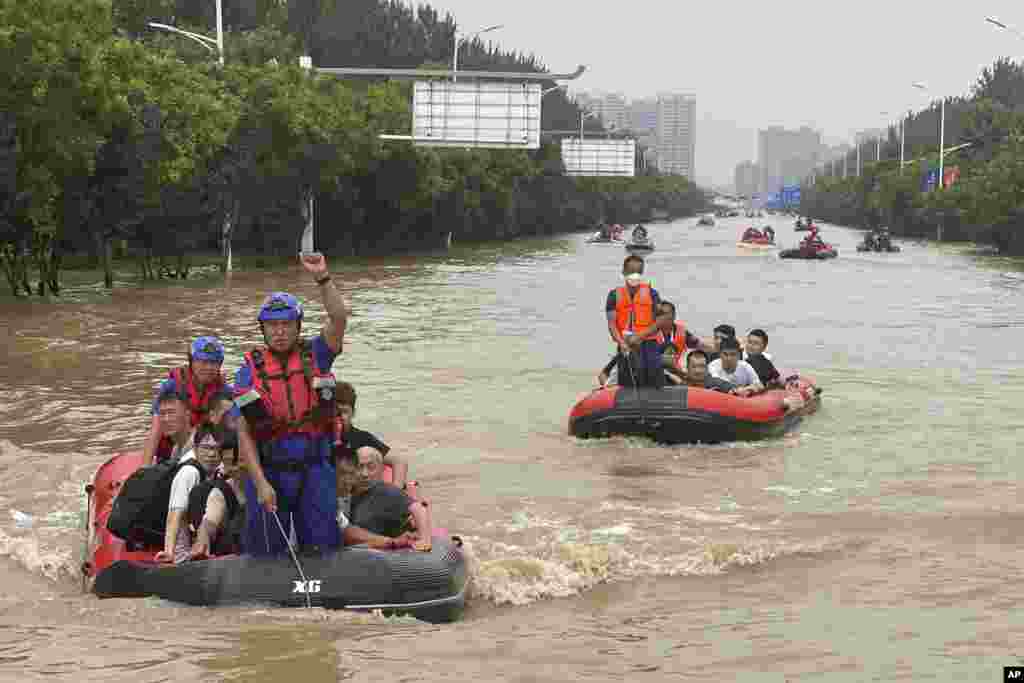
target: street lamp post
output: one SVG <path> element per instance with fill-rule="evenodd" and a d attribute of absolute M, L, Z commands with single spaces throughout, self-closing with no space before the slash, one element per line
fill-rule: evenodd
<path fill-rule="evenodd" d="M 1003 30 L 1006 30 L 1016 34 L 1020 37 L 1024 38 L 1024 33 L 994 18 L 990 17 L 986 17 L 986 22 L 987 22 Z"/>
<path fill-rule="evenodd" d="M 217 34 L 217 45 L 220 65 L 224 67 L 223 31 L 223 23 L 222 0 L 216 0 L 216 12 Z"/>
<path fill-rule="evenodd" d="M 904 165 L 905 145 L 905 123 L 909 115 L 908 113 L 904 113 L 901 117 L 900 124 L 900 174 L 902 174 Z"/>
<path fill-rule="evenodd" d="M 212 51 L 216 50 L 219 60 L 219 64 L 223 67 L 225 62 L 223 44 L 223 25 L 222 0 L 216 0 L 216 27 L 217 37 L 214 39 L 204 35 L 180 29 L 166 24 L 155 22 L 148 22 L 147 25 L 152 28 L 156 28 L 181 35 L 197 42 L 208 50 Z"/>
<path fill-rule="evenodd" d="M 597 116 L 594 112 L 590 111 L 585 112 L 581 111 L 580 118 L 580 140 L 582 144 L 584 136 L 584 130 L 583 125 L 585 119 Z"/>
<path fill-rule="evenodd" d="M 857 149 L 856 154 L 856 176 L 859 178 L 861 174 L 861 141 L 858 136 L 856 140 L 856 145 Z"/>
<path fill-rule="evenodd" d="M 939 173 L 938 185 L 941 190 L 944 184 L 943 168 L 944 162 L 944 138 L 945 116 L 945 98 L 941 98 L 940 103 L 940 135 L 939 158 Z M 912 83 L 913 87 L 920 89 L 927 92 L 927 87 L 921 83 Z"/>
<path fill-rule="evenodd" d="M 876 138 L 876 164 L 880 162 L 881 136 L 881 132 L 880 130 Z M 882 112 L 880 113 L 883 117 L 888 116 L 888 112 Z M 886 128 L 887 131 L 887 125 Z"/>
<path fill-rule="evenodd" d="M 467 35 L 460 34 L 456 29 L 455 36 L 452 63 L 452 82 L 457 82 L 456 70 L 457 72 L 458 55 L 461 45 L 467 38 L 471 39 L 484 33 L 503 28 L 502 24 L 488 27 Z"/>

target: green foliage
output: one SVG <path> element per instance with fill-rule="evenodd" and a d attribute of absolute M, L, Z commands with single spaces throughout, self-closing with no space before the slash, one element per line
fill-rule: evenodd
<path fill-rule="evenodd" d="M 316 64 L 393 67 L 450 64 L 456 21 L 427 6 L 412 7 L 396 0 L 262 0 L 224 4 L 225 68 L 210 51 L 182 36 L 150 29 L 146 22 L 155 20 L 213 37 L 215 4 L 209 0 L 0 0 L 0 258 L 13 292 L 29 292 L 27 252 L 40 268 L 39 294 L 45 284 L 55 294 L 61 252 L 87 251 L 104 267 L 107 286 L 112 286 L 111 245 L 116 239 L 142 258 L 143 277 L 160 277 L 154 259 L 235 243 L 239 251 L 292 254 L 309 198 L 315 195 L 318 247 L 353 252 L 434 246 L 439 236 L 453 231 L 459 239 L 489 239 L 591 227 L 596 220 L 647 221 L 654 215 L 685 215 L 705 207 L 706 197 L 685 179 L 668 177 L 577 179 L 564 177 L 558 144 L 546 144 L 538 151 L 414 147 L 382 142 L 379 135 L 411 129 L 410 83 L 348 82 L 299 69 L 298 56 L 311 53 Z M 474 39 L 461 47 L 461 68 L 544 71 L 541 61 Z M 576 129 L 579 109 L 560 91 L 544 99 L 542 128 Z"/>
<path fill-rule="evenodd" d="M 957 167 L 960 175 L 953 187 L 922 193 L 922 183 L 928 168 L 938 168 L 936 130 L 938 109 L 935 105 L 910 117 L 907 129 L 907 158 L 924 157 L 923 163 L 908 163 L 901 174 L 895 161 L 866 165 L 861 178 L 840 179 L 821 176 L 802 196 L 802 212 L 836 222 L 862 226 L 884 221 L 898 235 L 934 235 L 941 222 L 945 239 L 995 240 L 1000 247 L 1023 242 L 1006 234 L 1017 230 L 1007 219 L 1021 207 L 1024 185 L 1024 66 L 1003 58 L 984 70 L 972 89 L 972 99 L 957 98 L 946 101 L 946 148 L 969 142 L 970 147 L 945 155 L 944 168 Z M 887 153 L 892 160 L 899 149 Z"/>

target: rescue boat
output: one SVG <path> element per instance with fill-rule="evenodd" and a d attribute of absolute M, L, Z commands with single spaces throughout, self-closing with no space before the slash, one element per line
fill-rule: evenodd
<path fill-rule="evenodd" d="M 741 397 L 702 388 L 682 386 L 668 386 L 662 389 L 613 386 L 595 389 L 576 403 L 569 415 L 568 434 L 580 438 L 603 438 L 616 435 L 644 436 L 665 444 L 694 443 L 717 443 L 742 440 L 746 441 L 777 437 L 796 427 L 804 417 L 814 413 L 819 408 L 821 391 L 810 377 L 795 376 L 784 389 L 772 390 L 750 397 Z"/>
<path fill-rule="evenodd" d="M 291 556 L 265 558 L 234 554 L 178 564 L 155 563 L 156 547 L 130 547 L 107 529 L 107 522 L 121 484 L 143 464 L 143 452 L 128 452 L 115 455 L 98 469 L 91 483 L 86 486 L 88 520 L 83 550 L 83 587 L 101 598 L 157 596 L 172 601 L 195 605 L 269 603 L 284 606 L 317 606 L 358 611 L 380 610 L 386 614 L 407 614 L 425 621 L 440 623 L 458 620 L 464 611 L 468 577 L 461 539 L 436 528 L 430 552 L 409 549 L 377 550 L 362 546 L 349 546 L 330 553 L 299 556 L 301 574 Z M 386 469 L 385 479 L 390 479 L 390 470 Z"/>
<path fill-rule="evenodd" d="M 838 257 L 838 249 L 829 244 L 825 244 L 814 246 L 809 246 L 802 244 L 800 246 L 783 250 L 779 252 L 779 257 L 785 259 L 820 260 L 834 258 Z"/>

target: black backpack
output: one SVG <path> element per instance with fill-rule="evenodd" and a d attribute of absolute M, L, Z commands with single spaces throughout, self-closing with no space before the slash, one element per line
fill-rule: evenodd
<path fill-rule="evenodd" d="M 140 546 L 163 546 L 172 483 L 175 476 L 182 467 L 192 465 L 199 471 L 201 481 L 206 478 L 206 473 L 195 459 L 182 463 L 168 460 L 136 470 L 123 484 L 113 503 L 112 510 L 107 522 L 107 527 L 110 532 L 129 543 Z"/>

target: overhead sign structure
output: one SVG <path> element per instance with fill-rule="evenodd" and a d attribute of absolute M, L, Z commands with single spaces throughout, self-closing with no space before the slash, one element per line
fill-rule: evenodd
<path fill-rule="evenodd" d="M 475 80 L 454 82 L 435 80 L 415 81 L 413 99 L 412 142 L 419 146 L 537 149 L 540 145 L 541 107 L 541 82 L 495 82 Z"/>
<path fill-rule="evenodd" d="M 801 199 L 801 190 L 799 185 L 794 185 L 790 186 L 783 186 L 780 192 L 780 199 L 783 204 L 789 206 L 799 204 Z"/>
<path fill-rule="evenodd" d="M 567 176 L 612 176 L 631 177 L 635 176 L 636 162 L 636 141 L 632 140 L 563 138 L 561 142 L 562 160 Z"/>

